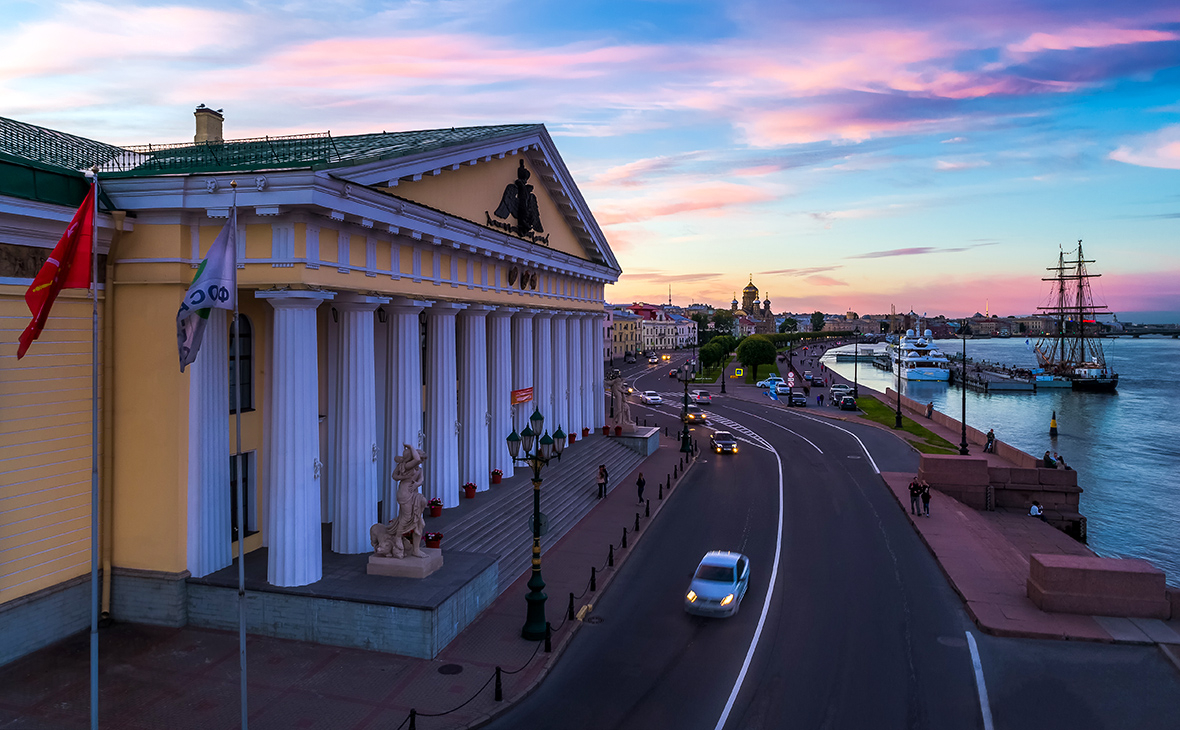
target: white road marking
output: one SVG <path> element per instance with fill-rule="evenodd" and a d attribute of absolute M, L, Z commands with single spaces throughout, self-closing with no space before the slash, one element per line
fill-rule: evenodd
<path fill-rule="evenodd" d="M 819 452 L 820 454 L 824 453 L 816 444 L 800 434 L 778 423 L 740 409 L 735 408 L 733 409 L 743 414 L 766 422 L 790 433 L 805 441 Z"/>
<path fill-rule="evenodd" d="M 982 714 L 984 730 L 993 730 L 993 723 L 982 667 L 975 640 L 971 632 L 967 630 L 966 636 L 971 656 Z"/>
<path fill-rule="evenodd" d="M 861 447 L 873 468 L 876 474 L 881 474 L 880 470 L 863 442 L 855 434 L 848 430 L 829 422 L 825 419 L 817 418 L 798 413 L 795 413 L 796 416 L 810 420 L 814 422 L 823 424 L 844 432 L 854 438 Z"/>
<path fill-rule="evenodd" d="M 776 450 L 771 446 L 770 451 L 775 455 L 778 466 L 779 481 L 778 500 L 779 505 L 776 547 L 770 582 L 756 629 L 753 635 L 743 664 L 724 708 L 715 726 L 715 730 L 723 730 L 742 687 L 763 630 L 776 586 L 778 569 L 782 552 L 784 527 L 783 470 L 781 458 Z"/>

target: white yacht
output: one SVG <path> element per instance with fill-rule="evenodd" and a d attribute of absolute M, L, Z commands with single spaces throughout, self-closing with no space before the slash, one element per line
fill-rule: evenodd
<path fill-rule="evenodd" d="M 933 343 L 932 332 L 928 329 L 920 336 L 911 328 L 905 334 L 897 345 L 891 345 L 894 366 L 900 368 L 901 377 L 909 381 L 949 381 L 949 360 Z"/>

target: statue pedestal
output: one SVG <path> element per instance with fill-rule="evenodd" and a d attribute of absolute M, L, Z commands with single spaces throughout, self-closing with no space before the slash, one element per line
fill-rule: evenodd
<path fill-rule="evenodd" d="M 369 558 L 366 572 L 370 575 L 379 575 L 419 579 L 425 578 L 440 569 L 443 565 L 442 548 L 422 548 L 427 557 L 421 558 L 409 556 L 403 558 L 383 557 L 372 554 Z"/>

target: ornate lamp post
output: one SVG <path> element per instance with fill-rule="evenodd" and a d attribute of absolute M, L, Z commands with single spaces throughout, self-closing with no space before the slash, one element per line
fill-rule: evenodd
<path fill-rule="evenodd" d="M 899 334 L 896 352 L 896 368 L 897 372 L 896 389 L 897 398 L 894 427 L 897 429 L 902 429 L 901 396 L 901 381 L 902 359 L 903 351 L 901 345 L 901 337 Z"/>
<path fill-rule="evenodd" d="M 859 360 L 858 351 L 859 338 L 861 334 L 861 331 L 858 326 L 853 332 L 854 336 L 854 382 L 853 397 L 859 397 L 858 386 L 858 364 Z"/>
<path fill-rule="evenodd" d="M 965 412 L 967 381 L 966 341 L 970 333 L 969 325 L 964 321 L 958 333 L 962 338 L 962 389 L 961 434 L 960 455 L 969 455 L 967 438 Z"/>
<path fill-rule="evenodd" d="M 559 426 L 556 435 L 560 437 L 554 440 L 546 431 L 538 441 L 536 434 L 542 431 L 544 418 L 537 408 L 529 419 L 530 423 L 519 435 L 514 430 L 506 439 L 512 461 L 528 465 L 533 470 L 533 516 L 532 575 L 527 584 L 530 590 L 526 596 L 527 616 L 521 634 L 524 639 L 532 641 L 544 640 L 547 632 L 547 622 L 545 614 L 545 603 L 548 597 L 543 591 L 545 584 L 541 574 L 541 554 L 540 543 L 541 525 L 540 496 L 542 468 L 554 457 L 559 458 L 564 448 L 566 439 Z"/>
<path fill-rule="evenodd" d="M 684 453 L 690 453 L 692 449 L 689 426 L 687 419 L 687 414 L 689 402 L 688 395 L 688 382 L 693 379 L 695 374 L 694 365 L 686 365 L 679 371 L 679 376 L 684 385 L 684 389 L 682 419 L 683 424 L 682 441 L 680 451 Z"/>

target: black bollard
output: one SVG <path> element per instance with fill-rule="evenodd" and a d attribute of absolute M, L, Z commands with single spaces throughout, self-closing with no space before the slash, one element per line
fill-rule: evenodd
<path fill-rule="evenodd" d="M 645 512 L 644 516 L 646 517 L 650 517 L 650 500 L 645 500 Z"/>
<path fill-rule="evenodd" d="M 495 672 L 495 683 L 494 698 L 497 703 L 503 701 L 503 697 L 501 677 L 501 668 L 497 665 Z"/>
<path fill-rule="evenodd" d="M 658 499 L 662 501 L 663 499 L 663 483 L 659 483 L 658 495 Z"/>
<path fill-rule="evenodd" d="M 574 620 L 575 616 L 574 603 L 575 600 L 573 592 L 569 592 L 569 601 L 567 615 L 568 620 Z"/>
<path fill-rule="evenodd" d="M 409 723 L 409 730 L 416 730 L 416 710 L 412 708 L 410 712 Z"/>
<path fill-rule="evenodd" d="M 664 436 L 667 437 L 668 435 L 668 431 L 666 426 L 665 425 L 664 432 Z"/>
<path fill-rule="evenodd" d="M 622 549 L 627 547 L 627 528 L 624 526 L 621 545 Z"/>
<path fill-rule="evenodd" d="M 670 474 L 666 474 L 667 489 L 670 491 L 671 489 L 671 476 Z"/>
<path fill-rule="evenodd" d="M 675 464 L 674 466 L 674 470 L 672 476 L 675 478 L 679 477 L 678 476 L 678 468 Z"/>
<path fill-rule="evenodd" d="M 592 593 L 596 591 L 596 567 L 592 565 L 591 570 L 591 576 L 590 580 L 589 589 Z"/>
<path fill-rule="evenodd" d="M 614 563 L 613 544 L 610 544 L 608 552 L 608 566 L 613 567 Z"/>
<path fill-rule="evenodd" d="M 640 514 L 637 512 L 635 516 L 634 530 L 637 534 L 640 530 Z"/>
<path fill-rule="evenodd" d="M 551 653 L 552 649 L 551 640 L 552 633 L 552 629 L 551 625 L 548 621 L 546 625 L 545 640 L 545 653 Z"/>

